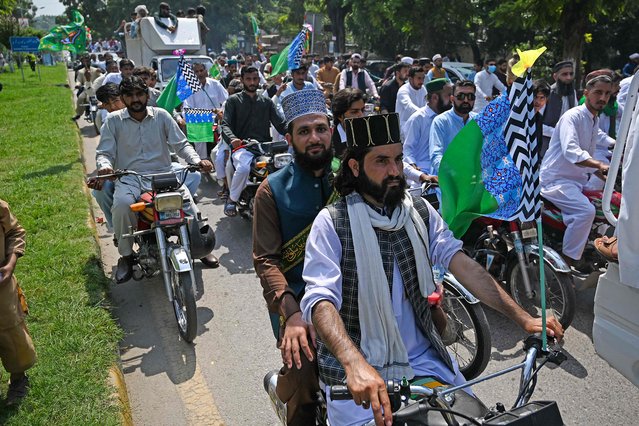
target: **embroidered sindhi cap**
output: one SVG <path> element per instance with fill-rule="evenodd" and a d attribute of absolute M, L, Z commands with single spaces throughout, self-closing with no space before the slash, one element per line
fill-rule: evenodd
<path fill-rule="evenodd" d="M 319 90 L 310 89 L 296 91 L 287 96 L 281 101 L 287 125 L 289 125 L 295 119 L 305 115 L 314 114 L 327 114 L 327 109 L 323 92 Z"/>
<path fill-rule="evenodd" d="M 345 119 L 345 129 L 347 137 L 347 147 L 356 150 L 361 150 L 373 147 L 401 143 L 400 133 L 399 116 L 397 113 L 391 113 L 355 118 Z"/>

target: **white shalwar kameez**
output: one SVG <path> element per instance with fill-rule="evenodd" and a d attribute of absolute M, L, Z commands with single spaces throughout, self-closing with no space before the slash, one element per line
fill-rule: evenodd
<path fill-rule="evenodd" d="M 593 158 L 597 143 L 607 139 L 611 142 L 615 142 L 599 128 L 597 116 L 593 116 L 584 104 L 567 111 L 558 122 L 550 142 L 548 150 L 543 159 L 540 173 L 541 195 L 554 204 L 561 210 L 564 222 L 567 227 L 564 235 L 562 252 L 567 256 L 576 260 L 580 259 L 588 237 L 595 215 L 595 208 L 582 192 L 590 176 L 595 170 L 575 164 Z"/>

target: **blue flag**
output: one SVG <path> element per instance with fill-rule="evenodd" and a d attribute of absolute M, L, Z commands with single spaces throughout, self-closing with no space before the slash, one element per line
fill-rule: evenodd
<path fill-rule="evenodd" d="M 190 64 L 185 61 L 183 56 L 181 56 L 178 64 L 176 73 L 170 81 L 156 102 L 158 106 L 166 110 L 170 113 L 186 99 L 201 89 L 199 81 L 192 69 Z"/>

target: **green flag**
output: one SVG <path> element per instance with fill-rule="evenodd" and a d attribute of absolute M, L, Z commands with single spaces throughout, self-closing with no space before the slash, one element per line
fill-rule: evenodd
<path fill-rule="evenodd" d="M 290 45 L 288 45 L 283 51 L 278 54 L 275 54 L 271 56 L 270 60 L 272 67 L 271 75 L 275 75 L 288 71 L 288 56 Z"/>
<path fill-rule="evenodd" d="M 171 114 L 182 102 L 178 96 L 177 93 L 176 73 L 171 79 L 158 98 L 156 102 L 157 106 L 164 109 Z"/>
<path fill-rule="evenodd" d="M 211 78 L 219 80 L 221 78 L 221 74 L 219 65 L 217 61 L 216 60 L 211 68 L 210 67 L 209 73 Z"/>
<path fill-rule="evenodd" d="M 251 14 L 250 16 L 251 26 L 252 24 L 253 33 L 256 39 L 257 40 L 260 34 L 260 30 L 258 24 L 258 23 L 254 15 Z"/>
<path fill-rule="evenodd" d="M 475 118 L 470 120 L 455 137 L 446 150 L 441 161 L 438 174 L 442 197 L 442 216 L 455 236 L 459 238 L 465 233 L 474 219 L 480 215 L 508 221 L 517 211 L 521 202 L 522 179 L 521 173 L 510 155 L 505 139 L 503 130 L 510 114 L 510 101 L 505 94 L 490 102 Z"/>
<path fill-rule="evenodd" d="M 494 212 L 497 208 L 497 203 L 494 197 L 486 191 L 482 181 L 481 151 L 483 147 L 484 137 L 479 126 L 474 120 L 470 120 L 456 136 L 446 150 L 441 162 L 438 177 L 442 193 L 441 213 L 456 238 L 460 238 L 466 231 L 474 219 L 482 215 Z"/>
<path fill-rule="evenodd" d="M 76 9 L 72 13 L 73 21 L 67 25 L 59 25 L 52 28 L 49 33 L 40 40 L 39 51 L 58 51 L 67 50 L 76 53 L 82 53 L 86 51 L 86 47 L 87 31 L 84 25 L 84 18 Z"/>

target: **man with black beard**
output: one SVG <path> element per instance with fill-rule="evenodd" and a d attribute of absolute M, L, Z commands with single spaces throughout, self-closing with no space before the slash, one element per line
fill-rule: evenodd
<path fill-rule="evenodd" d="M 295 161 L 267 178 L 258 188 L 255 198 L 253 226 L 253 255 L 254 265 L 264 290 L 264 294 L 270 314 L 272 327 L 280 349 L 284 365 L 279 373 L 276 391 L 278 398 L 287 404 L 287 425 L 303 425 L 314 424 L 316 397 L 318 387 L 313 328 L 302 321 L 299 302 L 304 293 L 304 283 L 302 276 L 305 243 L 313 220 L 321 208 L 337 198 L 330 181 L 330 166 L 333 155 L 331 144 L 331 129 L 326 110 L 324 94 L 318 90 L 300 90 L 292 93 L 281 101 L 287 124 L 286 139 L 295 151 Z"/>
<path fill-rule="evenodd" d="M 451 108 L 451 98 L 452 86 L 447 79 L 442 78 L 432 80 L 426 84 L 427 93 L 427 105 L 419 109 L 407 120 L 405 125 L 404 156 L 404 162 L 412 167 L 404 170 L 406 175 L 409 180 L 417 182 L 422 182 L 427 179 L 432 180 L 429 175 L 431 174 L 430 148 L 429 139 L 431 126 L 435 117 Z"/>
<path fill-rule="evenodd" d="M 508 316 L 528 333 L 541 331 L 542 320 L 533 318 L 515 303 L 485 269 L 463 253 L 461 241 L 455 239 L 440 216 L 425 200 L 405 194 L 406 183 L 402 171 L 402 147 L 397 113 L 345 120 L 348 147 L 334 185 L 343 198 L 322 210 L 314 221 L 307 240 L 303 276 L 307 286 L 301 304 L 303 320 L 315 326 L 319 375 L 327 393 L 328 417 L 330 424 L 349 425 L 362 424 L 374 418 L 377 425 L 392 425 L 390 402 L 386 389 L 386 380 L 422 377 L 430 377 L 443 384 L 461 384 L 466 381 L 443 344 L 433 317 L 441 310 L 437 304 L 429 304 L 428 297 L 436 289 L 430 264 L 449 269 L 461 283 L 484 302 Z M 330 386 L 345 383 L 353 397 L 352 401 L 333 401 L 330 397 Z M 554 317 L 548 322 L 547 332 L 560 338 L 564 332 Z M 462 391 L 456 393 L 457 404 L 475 403 L 470 395 Z"/>
<path fill-rule="evenodd" d="M 553 78 L 555 82 L 551 87 L 551 91 L 547 101 L 546 107 L 544 113 L 544 128 L 542 144 L 540 150 L 540 161 L 548 149 L 552 133 L 560 118 L 566 111 L 578 105 L 576 93 L 574 86 L 574 64 L 570 61 L 563 61 L 553 65 Z"/>
<path fill-rule="evenodd" d="M 453 108 L 448 110 L 434 118 L 430 131 L 430 142 L 429 146 L 430 152 L 431 170 L 432 174 L 437 175 L 441 160 L 448 146 L 459 132 L 466 124 L 470 118 L 474 118 L 476 114 L 472 112 L 475 104 L 476 94 L 476 88 L 474 83 L 468 80 L 460 80 L 455 83 L 450 98 Z"/>

